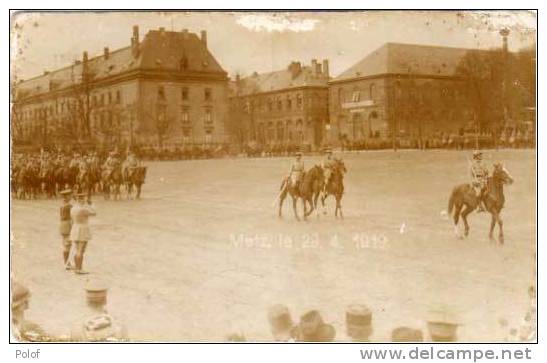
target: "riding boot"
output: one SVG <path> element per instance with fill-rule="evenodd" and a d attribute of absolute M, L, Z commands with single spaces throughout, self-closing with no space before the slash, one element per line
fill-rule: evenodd
<path fill-rule="evenodd" d="M 67 265 L 69 256 L 69 251 L 63 251 L 63 260 L 65 265 Z"/>

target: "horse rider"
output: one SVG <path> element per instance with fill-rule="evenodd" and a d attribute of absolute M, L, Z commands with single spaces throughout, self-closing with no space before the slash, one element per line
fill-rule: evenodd
<path fill-rule="evenodd" d="M 107 172 L 108 177 L 110 177 L 112 173 L 113 170 L 119 165 L 119 161 L 116 156 L 117 156 L 117 152 L 113 151 L 111 152 L 110 152 L 108 157 L 103 165 L 103 169 Z"/>
<path fill-rule="evenodd" d="M 131 177 L 139 165 L 139 162 L 135 155 L 132 151 L 129 151 L 126 159 L 124 163 L 124 173 L 127 177 Z"/>
<path fill-rule="evenodd" d="M 329 147 L 324 149 L 325 156 L 321 163 L 321 166 L 324 172 L 325 178 L 325 182 L 323 188 L 323 192 L 326 192 L 326 188 L 329 182 L 335 166 L 335 159 L 333 158 L 332 151 Z"/>
<path fill-rule="evenodd" d="M 303 164 L 302 157 L 302 153 L 298 151 L 295 155 L 295 159 L 293 163 L 291 165 L 289 172 L 288 181 L 289 179 L 289 186 L 297 186 L 299 183 L 305 171 L 304 162 Z"/>
<path fill-rule="evenodd" d="M 488 174 L 488 170 L 482 162 L 482 152 L 477 150 L 473 152 L 473 160 L 470 167 L 470 172 L 472 179 L 472 185 L 477 197 L 479 201 L 478 208 L 478 212 L 485 212 L 484 199 L 484 193 L 486 189 L 487 183 Z"/>

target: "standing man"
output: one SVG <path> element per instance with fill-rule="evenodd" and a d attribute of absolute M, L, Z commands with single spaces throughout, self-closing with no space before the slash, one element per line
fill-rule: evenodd
<path fill-rule="evenodd" d="M 71 246 L 70 234 L 72 225 L 71 214 L 72 205 L 70 203 L 72 195 L 72 190 L 68 189 L 59 192 L 62 196 L 63 200 L 63 204 L 60 208 L 60 226 L 59 228 L 62 239 L 63 249 L 63 259 L 65 267 L 68 270 L 72 268 L 69 258 Z"/>
<path fill-rule="evenodd" d="M 72 220 L 72 228 L 70 234 L 70 240 L 74 242 L 76 246 L 76 253 L 74 258 L 75 266 L 75 273 L 80 274 L 85 274 L 86 272 L 82 270 L 83 261 L 84 255 L 88 241 L 92 238 L 88 222 L 90 216 L 95 216 L 96 213 L 89 198 L 87 201 L 87 206 L 85 201 L 86 193 L 76 193 L 77 200 L 77 204 L 73 206 L 70 213 Z"/>
<path fill-rule="evenodd" d="M 479 202 L 478 207 L 478 212 L 484 212 L 485 208 L 483 198 L 486 187 L 487 186 L 488 170 L 482 162 L 482 152 L 478 151 L 473 151 L 473 160 L 470 168 L 470 172 L 472 179 L 472 185 L 477 197 Z"/>

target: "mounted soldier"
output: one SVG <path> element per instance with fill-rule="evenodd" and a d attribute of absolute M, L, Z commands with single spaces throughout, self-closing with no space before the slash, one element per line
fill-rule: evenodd
<path fill-rule="evenodd" d="M 291 187 L 296 186 L 299 184 L 301 179 L 304 174 L 305 170 L 305 168 L 304 164 L 302 160 L 302 153 L 298 151 L 295 155 L 295 159 L 291 165 L 289 172 L 288 180 L 290 188 Z"/>
<path fill-rule="evenodd" d="M 118 167 L 120 162 L 119 161 L 117 157 L 117 153 L 115 151 L 111 151 L 113 152 L 110 152 L 108 157 L 103 165 L 103 168 L 107 174 L 107 178 L 110 178 L 111 173 Z"/>
<path fill-rule="evenodd" d="M 321 163 L 325 177 L 325 183 L 323 188 L 323 192 L 325 192 L 328 184 L 330 180 L 335 167 L 335 161 L 336 161 L 333 156 L 332 151 L 330 148 L 325 148 L 324 151 L 324 155 L 325 155 Z"/>
<path fill-rule="evenodd" d="M 131 178 L 139 165 L 139 161 L 136 157 L 135 154 L 131 151 L 129 151 L 123 167 L 124 177 L 127 179 Z"/>
<path fill-rule="evenodd" d="M 470 172 L 472 179 L 471 183 L 478 199 L 478 212 L 485 212 L 484 201 L 484 194 L 486 190 L 488 176 L 489 174 L 487 167 L 482 163 L 482 152 L 478 151 L 473 151 L 473 160 L 470 166 Z"/>

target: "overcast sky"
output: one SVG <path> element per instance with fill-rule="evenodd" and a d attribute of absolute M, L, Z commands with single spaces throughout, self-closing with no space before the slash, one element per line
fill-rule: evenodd
<path fill-rule="evenodd" d="M 21 13 L 12 18 L 12 55 L 14 75 L 19 79 L 26 79 L 70 64 L 76 59 L 80 59 L 84 50 L 92 56 L 100 54 L 106 45 L 112 50 L 129 45 L 133 25 L 139 25 L 141 40 L 148 30 L 164 27 L 168 30 L 180 31 L 184 28 L 199 34 L 200 30 L 207 30 L 209 48 L 221 65 L 232 77 L 237 73 L 248 75 L 254 71 L 263 72 L 285 68 L 293 59 L 308 64 L 314 58 L 320 60 L 329 59 L 331 75 L 336 76 L 374 50 L 387 42 L 398 42 L 473 48 L 489 48 L 501 46 L 500 29 L 507 26 L 511 31 L 509 46 L 510 50 L 517 50 L 535 42 L 536 32 L 536 13 L 524 11 L 504 12 L 438 12 L 369 11 L 363 12 L 247 13 L 204 13 L 111 12 L 101 13 Z"/>

